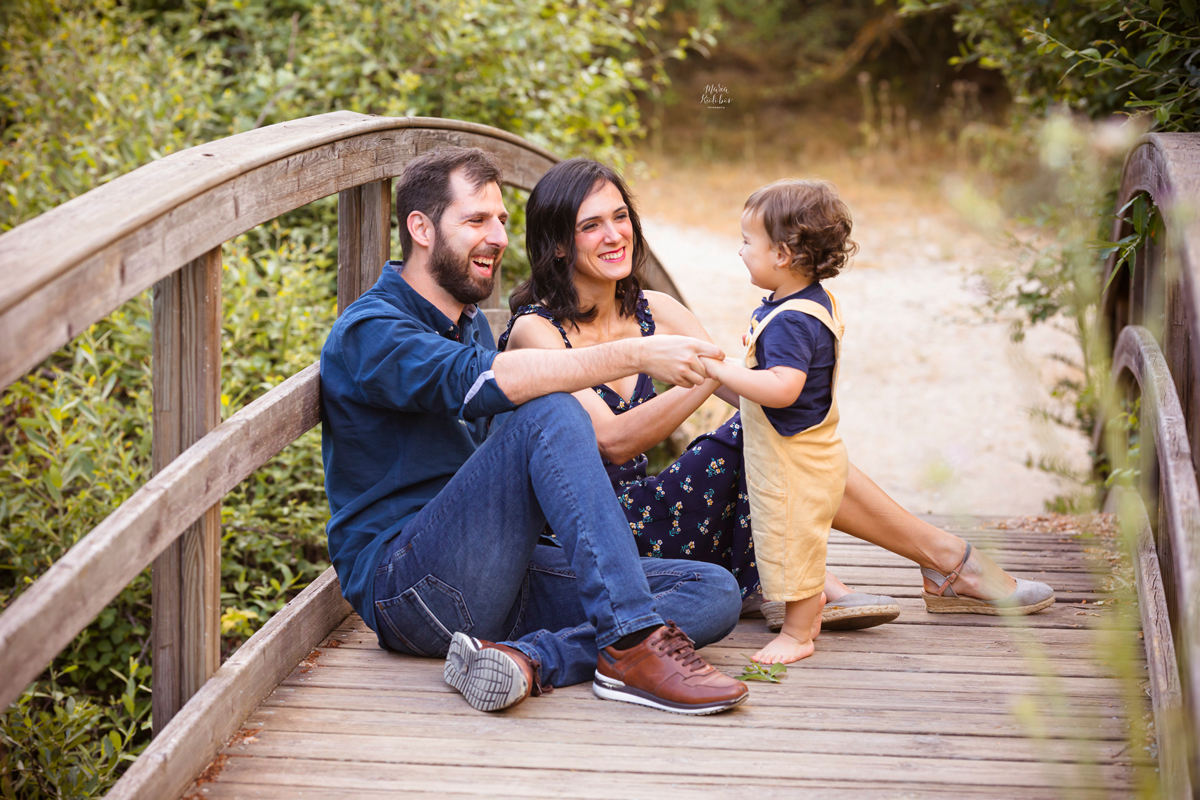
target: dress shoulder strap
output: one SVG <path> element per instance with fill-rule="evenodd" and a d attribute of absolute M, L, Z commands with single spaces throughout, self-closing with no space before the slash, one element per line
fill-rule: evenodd
<path fill-rule="evenodd" d="M 637 303 L 635 307 L 635 315 L 638 321 L 641 331 L 642 337 L 655 334 L 655 323 L 652 314 L 650 310 L 648 300 L 639 288 Z"/>
<path fill-rule="evenodd" d="M 515 322 L 519 318 L 531 314 L 535 314 L 551 322 L 561 335 L 566 348 L 571 349 L 572 345 L 561 323 L 543 306 L 535 304 L 530 304 L 517 309 L 509 320 L 505 331 L 497 342 L 497 350 L 501 351 L 505 350 Z"/>

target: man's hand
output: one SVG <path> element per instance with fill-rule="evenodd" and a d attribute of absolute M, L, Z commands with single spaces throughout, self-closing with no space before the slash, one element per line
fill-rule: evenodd
<path fill-rule="evenodd" d="M 724 359 L 724 353 L 714 344 L 687 336 L 669 335 L 654 335 L 640 339 L 642 363 L 639 370 L 662 382 L 687 388 L 691 388 L 704 382 L 709 376 L 701 361 L 701 356 L 716 359 Z"/>

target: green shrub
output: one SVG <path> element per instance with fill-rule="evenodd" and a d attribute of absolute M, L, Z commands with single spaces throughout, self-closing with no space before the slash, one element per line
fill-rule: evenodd
<path fill-rule="evenodd" d="M 950 5 L 955 9 L 955 29 L 967 39 L 963 53 L 952 62 L 959 65 L 974 61 L 1003 73 L 1019 106 L 1040 114 L 1056 104 L 1080 111 L 1097 120 L 1113 114 L 1148 115 L 1161 130 L 1196 130 L 1200 119 L 1200 81 L 1194 71 L 1195 44 L 1200 37 L 1200 6 L 1193 0 L 1093 0 L 1083 3 L 1072 0 L 962 0 L 949 4 L 935 0 L 902 0 L 901 9 L 908 14 L 926 13 Z"/>
<path fill-rule="evenodd" d="M 150 705 L 149 690 L 144 681 L 149 677 L 149 669 L 130 659 L 126 674 L 111 670 L 121 684 L 121 693 L 109 707 L 60 687 L 57 679 L 62 675 L 51 672 L 49 680 L 30 687 L 0 716 L 0 795 L 7 800 L 40 800 L 44 798 L 87 798 L 101 793 L 114 782 L 120 767 L 132 761 L 144 747 Z"/>

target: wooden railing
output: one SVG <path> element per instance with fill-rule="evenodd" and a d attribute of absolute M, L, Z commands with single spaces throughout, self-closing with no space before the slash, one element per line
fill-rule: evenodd
<path fill-rule="evenodd" d="M 1200 134 L 1151 134 L 1141 138 L 1126 158 L 1117 207 L 1121 208 L 1138 195 L 1148 195 L 1164 218 L 1165 240 L 1148 240 L 1138 253 L 1134 267 L 1115 276 L 1104 299 L 1104 311 L 1114 338 L 1112 373 L 1121 396 L 1141 399 L 1140 428 L 1142 483 L 1139 492 L 1113 492 L 1109 508 L 1132 507 L 1133 517 L 1144 517 L 1134 559 L 1158 735 L 1160 771 L 1167 797 L 1190 797 L 1200 789 L 1200 525 L 1200 493 L 1196 486 L 1200 461 L 1200 277 Z M 1113 241 L 1132 233 L 1131 225 L 1118 219 L 1114 224 Z M 1108 264 L 1109 273 L 1115 268 L 1115 257 Z"/>
<path fill-rule="evenodd" d="M 153 743 L 112 792 L 113 797 L 177 797 L 267 693 L 350 612 L 331 568 L 220 665 L 220 502 L 224 495 L 319 421 L 319 374 L 315 363 L 221 422 L 221 245 L 254 227 L 323 197 L 338 193 L 338 312 L 373 284 L 390 254 L 391 182 L 417 154 L 448 144 L 479 146 L 499 156 L 507 184 L 528 190 L 558 158 L 521 138 L 483 125 L 434 118 L 388 118 L 336 112 L 263 128 L 173 154 L 82 195 L 0 236 L 0 388 L 6 387 L 124 302 L 153 286 L 153 478 L 78 543 L 0 615 L 0 707 L 9 705 L 141 570 L 153 562 Z M 647 286 L 680 297 L 673 283 L 651 253 Z M 498 289 L 484 305 L 494 329 L 508 319 Z"/>

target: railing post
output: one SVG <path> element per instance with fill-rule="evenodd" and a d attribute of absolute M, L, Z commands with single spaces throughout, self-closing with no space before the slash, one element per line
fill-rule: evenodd
<path fill-rule="evenodd" d="M 392 208 L 391 179 L 385 179 L 338 192 L 338 310 L 339 314 L 360 295 L 371 287 L 380 275 L 383 265 L 390 257 L 391 234 L 390 227 Z"/>
<path fill-rule="evenodd" d="M 153 432 L 152 461 L 155 474 L 221 422 L 221 247 L 215 248 L 154 285 L 152 340 Z M 212 506 L 154 561 L 152 572 L 153 683 L 152 715 L 154 735 L 159 732 L 220 665 L 220 504 Z"/>

